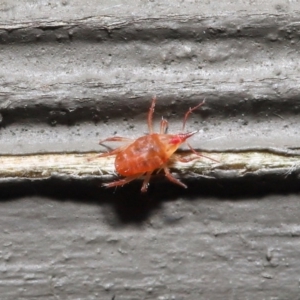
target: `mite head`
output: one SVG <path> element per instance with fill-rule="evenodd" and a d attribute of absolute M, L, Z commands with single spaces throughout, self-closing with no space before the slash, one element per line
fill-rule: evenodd
<path fill-rule="evenodd" d="M 164 143 L 165 147 L 165 152 L 168 156 L 169 157 L 177 150 L 179 146 L 183 143 L 189 138 L 195 134 L 199 132 L 199 130 L 195 131 L 187 133 L 182 133 L 174 135 L 164 135 L 164 139 L 165 139 Z"/>

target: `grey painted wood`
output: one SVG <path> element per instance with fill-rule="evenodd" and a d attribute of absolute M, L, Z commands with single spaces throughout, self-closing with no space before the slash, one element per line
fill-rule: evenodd
<path fill-rule="evenodd" d="M 187 125 L 187 130 L 203 129 L 191 143 L 197 148 L 221 151 L 271 147 L 289 151 L 299 151 L 299 5 L 297 1 L 266 1 L 262 4 L 251 1 L 126 1 L 91 1 L 87 4 L 68 1 L 1 1 L 0 9 L 0 154 L 15 154 L 58 152 L 82 152 L 100 150 L 98 140 L 115 134 L 136 137 L 147 133 L 146 116 L 151 98 L 155 93 L 158 98 L 155 117 L 156 123 L 163 116 L 169 119 L 171 132 L 181 131 L 183 113 L 206 97 L 207 106 L 193 114 Z M 235 181 L 225 175 L 214 182 L 203 179 L 189 182 L 189 190 L 182 190 L 157 178 L 146 195 L 139 194 L 140 181 L 114 191 L 104 190 L 96 180 L 86 181 L 53 178 L 46 181 L 0 182 L 0 258 L 0 299 L 281 299 L 299 299 L 299 174 L 293 173 L 285 178 L 263 177 L 254 180 L 246 176 Z"/>
<path fill-rule="evenodd" d="M 235 200 L 226 197 L 221 199 L 213 197 L 197 195 L 194 199 L 173 198 L 168 201 L 157 202 L 151 197 L 136 202 L 128 194 L 124 197 L 103 199 L 100 192 L 92 201 L 87 197 L 78 202 L 72 198 L 42 197 L 38 195 L 2 202 L 1 207 L 2 248 L 1 279 L 1 289 L 2 299 L 33 299 L 114 299 L 186 299 L 277 299 L 299 299 L 299 202 L 297 196 L 269 195 L 256 198 L 240 198 Z"/>

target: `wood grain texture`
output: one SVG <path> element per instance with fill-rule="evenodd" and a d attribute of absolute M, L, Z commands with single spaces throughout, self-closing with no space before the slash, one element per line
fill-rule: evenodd
<path fill-rule="evenodd" d="M 162 116 L 170 120 L 170 132 L 180 132 L 184 112 L 206 98 L 206 106 L 191 115 L 186 130 L 202 130 L 190 144 L 202 151 L 245 153 L 249 149 L 259 152 L 277 148 L 277 154 L 290 153 L 299 154 L 300 145 L 299 106 L 299 4 L 295 1 L 202 1 L 146 1 L 92 0 L 83 5 L 82 1 L 49 1 L 0 1 L 0 151 L 2 156 L 51 155 L 59 152 L 68 157 L 74 153 L 81 154 L 100 151 L 98 141 L 114 134 L 135 138 L 147 132 L 146 117 L 152 96 L 158 95 L 155 117 L 157 124 Z M 53 177 L 41 180 L 28 177 L 17 180 L 10 178 L 0 181 L 0 299 L 159 299 L 299 299 L 299 218 L 299 164 L 292 162 L 266 174 L 266 165 L 256 164 L 259 173 L 244 175 L 227 170 L 212 180 L 208 178 L 189 178 L 189 189 L 183 190 L 157 177 L 146 196 L 140 193 L 140 181 L 116 190 L 106 190 L 100 187 L 100 178 Z M 43 174 L 42 165 L 37 162 L 37 167 Z M 234 159 L 231 165 L 240 167 Z"/>

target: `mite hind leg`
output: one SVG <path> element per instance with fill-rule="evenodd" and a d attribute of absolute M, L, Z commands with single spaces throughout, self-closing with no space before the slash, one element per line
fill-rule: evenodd
<path fill-rule="evenodd" d="M 172 176 L 167 166 L 165 166 L 163 167 L 165 174 L 165 176 L 172 182 L 178 185 L 179 185 L 184 188 L 186 188 L 188 187 L 179 180 Z"/>
<path fill-rule="evenodd" d="M 123 146 L 119 147 L 113 150 L 103 153 L 96 155 L 92 157 L 88 158 L 88 161 L 90 161 L 100 157 L 105 157 L 117 154 L 126 148 L 126 146 Z"/>
<path fill-rule="evenodd" d="M 130 176 L 129 176 L 123 179 L 119 180 L 109 183 L 106 183 L 102 185 L 108 188 L 119 186 L 122 186 L 142 176 L 144 174 L 136 174 L 138 175 Z"/>
<path fill-rule="evenodd" d="M 127 145 L 123 146 L 122 146 L 110 151 L 103 153 L 100 154 L 88 159 L 89 161 L 100 157 L 105 157 L 116 154 L 123 150 L 126 146 Z M 116 136 L 114 137 L 107 138 L 105 139 L 100 141 L 99 144 L 103 144 L 102 143 L 111 141 L 114 142 L 133 142 L 133 140 L 132 139 L 123 137 Z M 103 146 L 107 147 L 104 145 L 103 145 Z M 108 146 L 107 148 L 109 148 Z"/>
<path fill-rule="evenodd" d="M 117 154 L 124 149 L 124 146 L 117 148 L 111 151 L 110 151 L 103 153 L 99 154 L 92 158 L 89 158 L 89 160 L 90 160 L 101 157 L 105 157 Z"/>
<path fill-rule="evenodd" d="M 133 140 L 129 138 L 124 137 L 114 136 L 115 137 L 110 137 L 103 140 L 99 141 L 99 144 L 103 144 L 105 142 L 111 142 L 109 141 L 116 142 L 132 142 Z"/>

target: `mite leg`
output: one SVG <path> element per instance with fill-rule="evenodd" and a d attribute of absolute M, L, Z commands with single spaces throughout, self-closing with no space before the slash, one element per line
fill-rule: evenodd
<path fill-rule="evenodd" d="M 198 156 L 206 158 L 218 163 L 219 163 L 219 161 L 214 159 L 207 156 L 205 156 L 197 152 L 193 149 L 189 143 L 187 143 L 188 146 L 192 152 Z"/>
<path fill-rule="evenodd" d="M 152 123 L 153 115 L 155 107 L 156 100 L 156 96 L 155 96 L 152 98 L 152 102 L 149 110 L 148 117 L 148 125 L 149 133 L 152 134 L 153 132 L 153 125 Z"/>
<path fill-rule="evenodd" d="M 146 174 L 146 178 L 144 180 L 142 185 L 141 192 L 143 192 L 143 193 L 147 191 L 149 183 L 151 177 L 152 171 L 151 172 L 147 172 Z"/>
<path fill-rule="evenodd" d="M 167 132 L 168 126 L 168 122 L 167 120 L 162 118 L 160 125 L 160 134 L 165 134 Z"/>
<path fill-rule="evenodd" d="M 144 174 L 138 174 L 134 176 L 129 176 L 123 179 L 109 183 L 104 184 L 102 185 L 108 188 L 119 186 L 122 186 L 142 176 Z"/>
<path fill-rule="evenodd" d="M 183 126 L 182 130 L 184 131 L 186 122 L 189 115 L 196 109 L 205 104 L 205 98 L 202 102 L 193 108 L 188 108 L 190 109 L 186 112 L 183 122 Z"/>
<path fill-rule="evenodd" d="M 111 151 L 99 154 L 92 157 L 90 157 L 86 160 L 90 161 L 95 159 L 99 157 L 104 157 L 116 154 L 120 152 L 125 147 L 120 147 L 116 149 Z"/>
<path fill-rule="evenodd" d="M 187 188 L 187 186 L 177 179 L 172 176 L 168 168 L 169 167 L 164 166 L 163 168 L 166 176 L 170 181 L 174 183 L 183 187 L 183 188 Z"/>
<path fill-rule="evenodd" d="M 88 158 L 88 161 L 90 161 L 97 158 L 101 157 L 105 157 L 119 153 L 122 150 L 127 146 L 122 146 L 108 152 L 102 153 L 94 157 L 90 158 Z M 133 140 L 129 138 L 115 136 L 115 137 L 106 138 L 106 139 L 100 141 L 99 144 L 101 144 L 108 141 L 117 141 L 132 142 Z M 104 146 L 106 147 L 105 144 Z"/>
<path fill-rule="evenodd" d="M 114 141 L 119 142 L 121 142 L 119 141 L 126 142 L 132 142 L 133 140 L 129 138 L 122 137 L 116 136 L 112 137 L 110 137 L 103 140 L 99 141 L 99 144 L 104 144 L 102 143 L 111 141 L 116 142 Z"/>
<path fill-rule="evenodd" d="M 111 151 L 103 153 L 100 154 L 95 156 L 94 158 L 105 157 L 117 154 L 118 153 L 124 149 L 124 146 L 117 148 Z"/>
<path fill-rule="evenodd" d="M 173 154 L 172 156 L 172 160 L 177 161 L 179 161 L 185 163 L 195 160 L 199 159 L 199 155 L 195 156 L 181 157 L 178 155 Z"/>
<path fill-rule="evenodd" d="M 126 146 L 123 146 L 119 147 L 111 151 L 99 154 L 95 156 L 89 158 L 86 160 L 90 161 L 100 157 L 105 157 L 117 154 L 118 153 L 123 150 Z"/>

